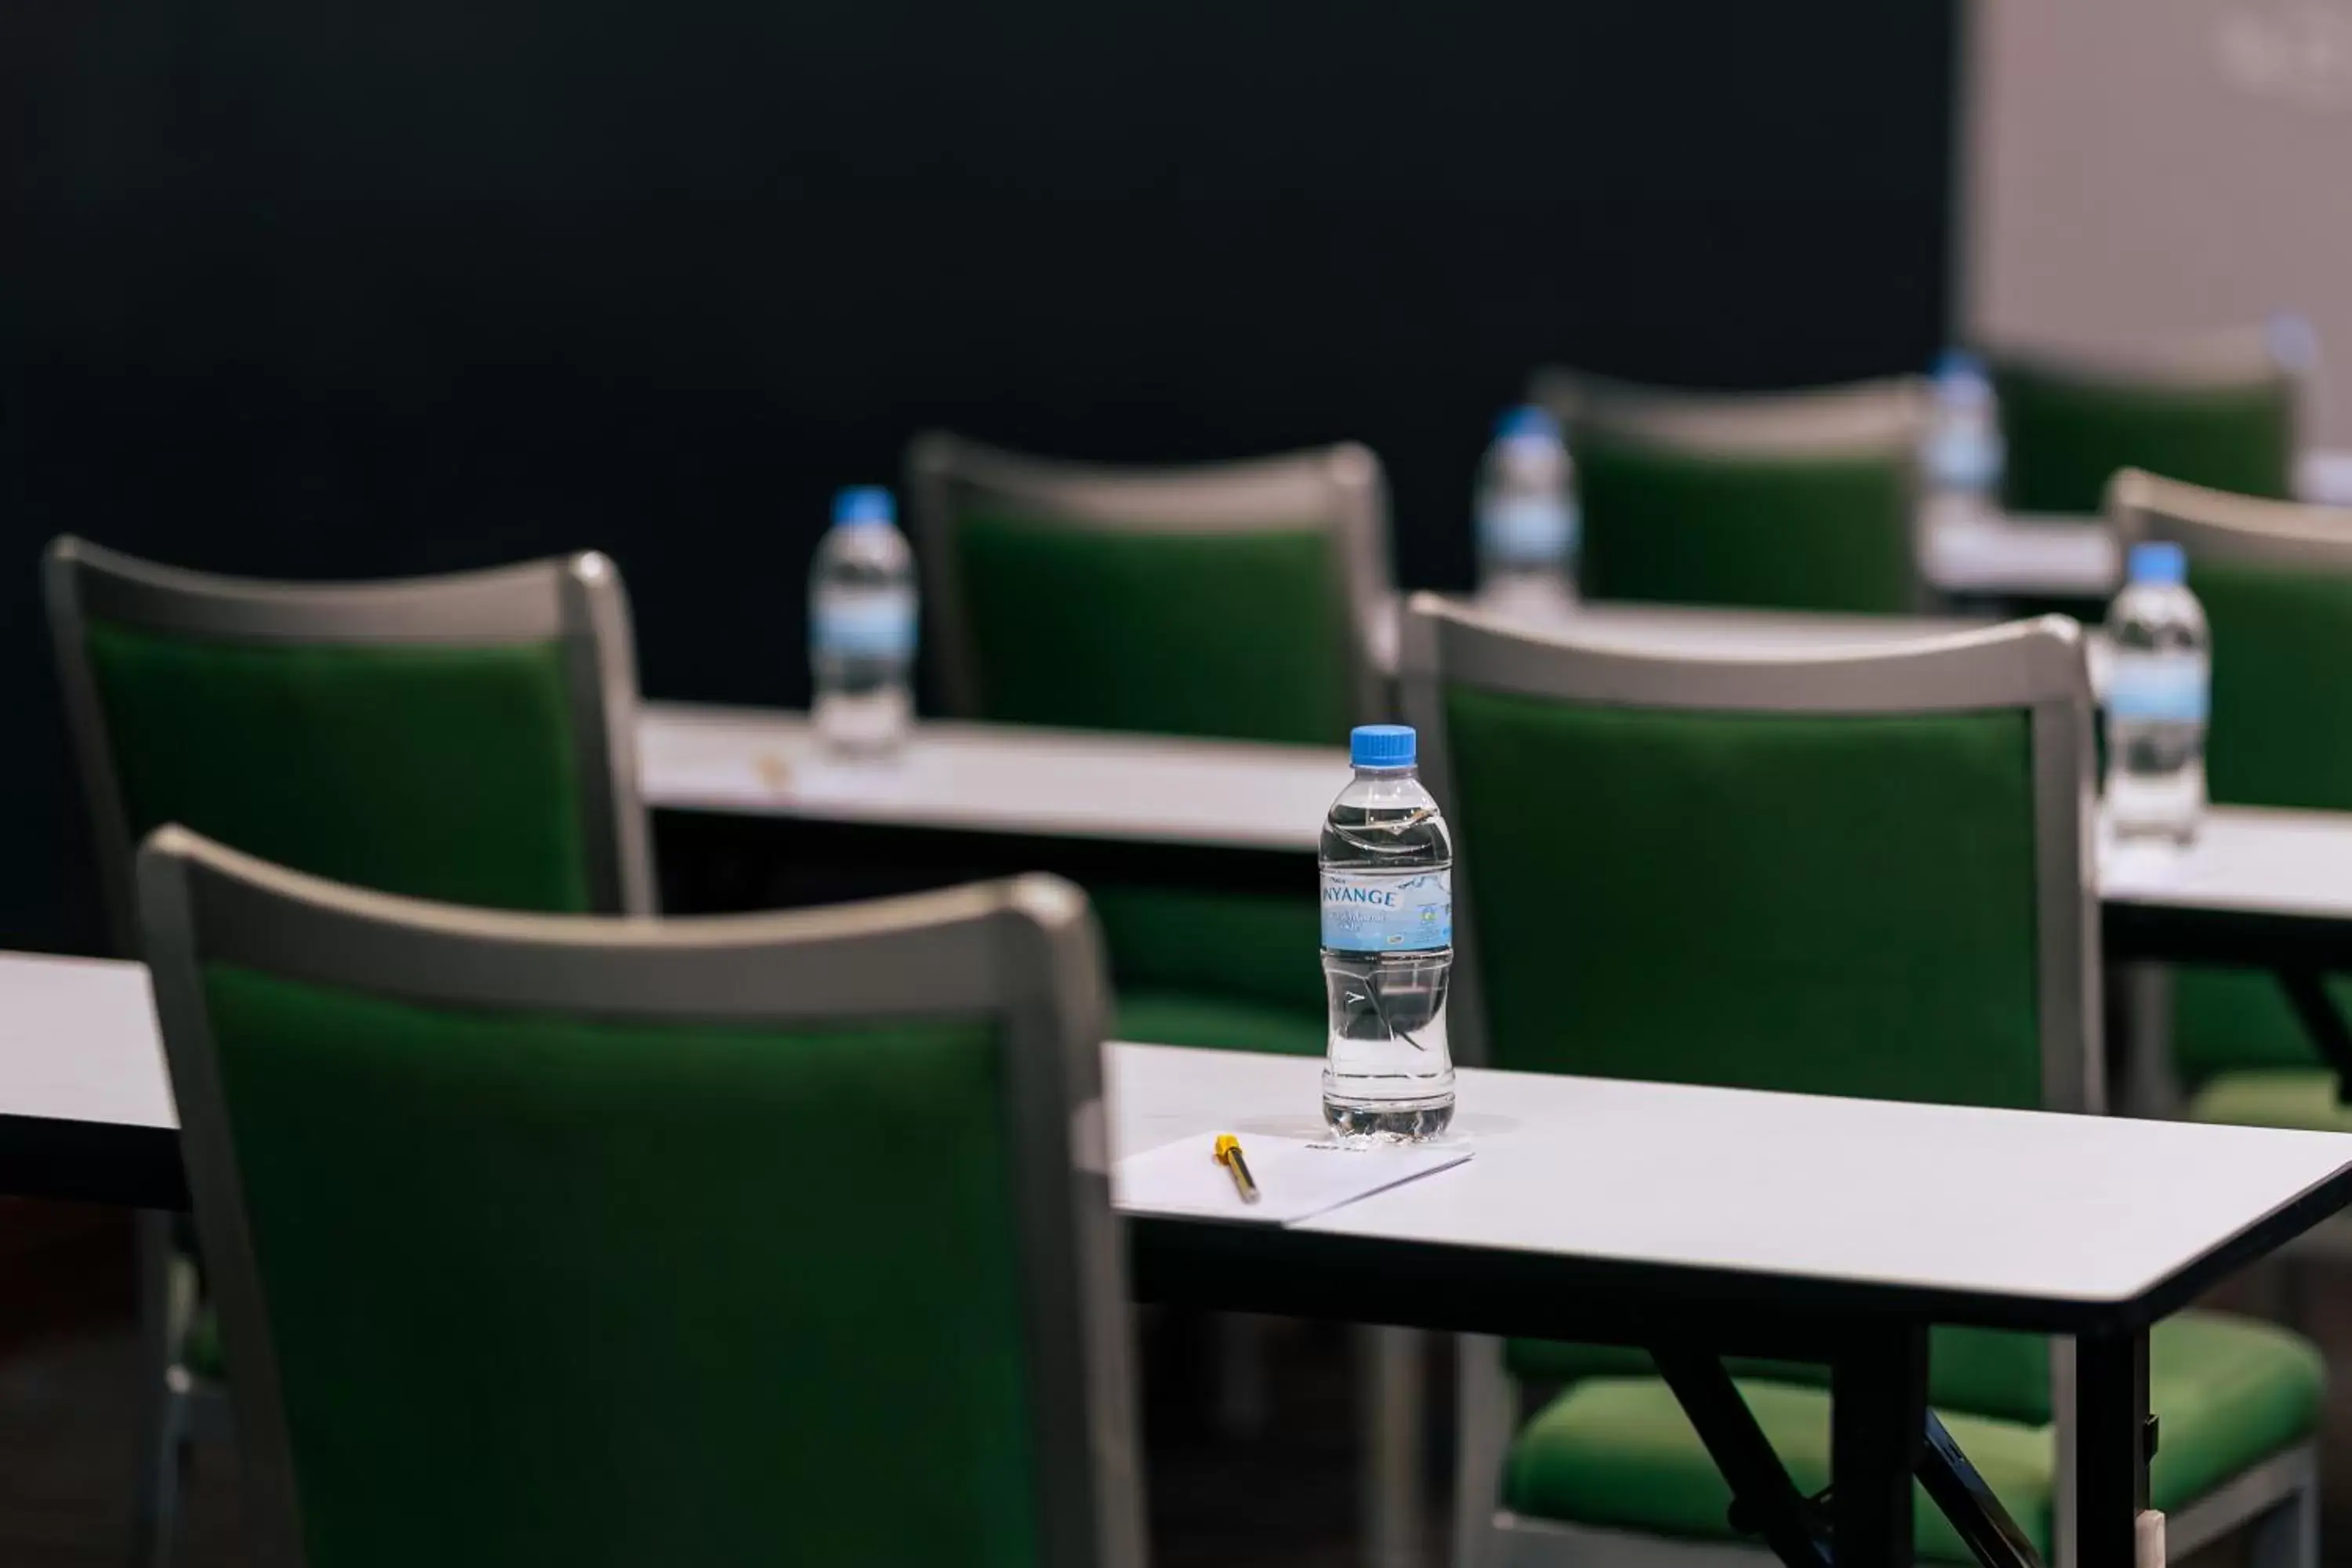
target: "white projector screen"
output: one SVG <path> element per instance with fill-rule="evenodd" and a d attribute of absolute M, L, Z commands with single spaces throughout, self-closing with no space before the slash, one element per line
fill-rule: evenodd
<path fill-rule="evenodd" d="M 2257 321 L 2277 309 L 2299 311 L 2316 328 L 2322 355 L 2305 439 L 2329 447 L 2352 446 L 2352 396 L 2328 395 L 2352 383 L 2352 0 L 1962 0 L 1967 35 L 1958 326 L 1974 336 L 2111 350 Z"/>

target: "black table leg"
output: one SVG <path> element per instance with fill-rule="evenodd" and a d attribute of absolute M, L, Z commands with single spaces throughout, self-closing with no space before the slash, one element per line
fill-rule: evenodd
<path fill-rule="evenodd" d="M 1832 1534 L 1837 1568 L 1907 1568 L 1913 1556 L 1914 1475 L 1920 1466 L 1927 1418 L 1927 1345 L 1924 1325 L 1894 1326 L 1858 1337 L 1839 1352 L 1832 1365 Z"/>
<path fill-rule="evenodd" d="M 2080 1337 L 2076 1342 L 2074 1527 L 2077 1543 L 2075 1568 L 2134 1568 L 2137 1520 L 2148 1502 L 2148 1356 L 2147 1334 L 2141 1331 L 2120 1334 Z"/>
<path fill-rule="evenodd" d="M 1653 1358 L 1731 1491 L 1730 1523 L 1743 1533 L 1759 1534 L 1786 1568 L 1832 1568 L 1832 1560 L 1815 1510 L 1798 1491 L 1720 1360 L 1710 1352 L 1668 1347 L 1652 1349 Z"/>

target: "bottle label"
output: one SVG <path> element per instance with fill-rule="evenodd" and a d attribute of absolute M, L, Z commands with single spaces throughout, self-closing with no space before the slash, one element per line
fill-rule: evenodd
<path fill-rule="evenodd" d="M 1482 509 L 1479 522 L 1481 551 L 1493 559 L 1509 563 L 1547 563 L 1562 558 L 1576 547 L 1579 514 L 1574 503 L 1557 496 L 1521 496 L 1491 499 Z"/>
<path fill-rule="evenodd" d="M 2210 679 L 2209 661 L 2201 656 L 2120 654 L 2114 658 L 2105 698 L 2111 720 L 2150 722 L 2205 722 L 2208 717 Z"/>
<path fill-rule="evenodd" d="M 840 657 L 911 658 L 917 643 L 917 602 L 912 589 L 898 588 L 861 593 L 827 603 L 821 598 L 813 609 L 812 647 L 820 653 Z"/>
<path fill-rule="evenodd" d="M 1327 869 L 1322 872 L 1321 945 L 1331 950 L 1365 952 L 1434 951 L 1452 946 L 1451 868 L 1402 872 Z"/>

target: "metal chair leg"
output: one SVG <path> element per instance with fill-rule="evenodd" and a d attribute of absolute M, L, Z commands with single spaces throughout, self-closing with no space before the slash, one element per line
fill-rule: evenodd
<path fill-rule="evenodd" d="M 1220 1436 L 1229 1440 L 1249 1440 L 1263 1436 L 1270 1415 L 1270 1373 L 1267 1342 L 1271 1323 L 1260 1316 L 1221 1312 L 1211 1319 L 1215 1375 L 1214 1422 Z"/>
<path fill-rule="evenodd" d="M 177 1251 L 170 1215 L 144 1211 L 138 1215 L 135 1231 L 140 1330 L 141 1426 L 129 1563 L 131 1568 L 166 1568 L 172 1558 L 178 1517 L 182 1473 L 186 1440 L 184 1400 L 174 1371 L 184 1313 L 179 1300 Z"/>
<path fill-rule="evenodd" d="M 2285 1500 L 2252 1521 L 2247 1532 L 2247 1568 L 2319 1568 L 2320 1500 L 2315 1474 L 2305 1479 Z"/>
<path fill-rule="evenodd" d="M 1368 1521 L 1367 1562 L 1370 1568 L 1419 1568 L 1423 1561 L 1425 1515 L 1422 1480 L 1425 1335 L 1419 1331 L 1391 1328 L 1359 1328 L 1360 1380 L 1369 1395 L 1366 1458 L 1362 1478 L 1364 1516 Z"/>

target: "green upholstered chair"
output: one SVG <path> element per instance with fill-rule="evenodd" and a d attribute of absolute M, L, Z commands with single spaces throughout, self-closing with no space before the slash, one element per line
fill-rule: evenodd
<path fill-rule="evenodd" d="M 297 584 L 224 578 L 153 565 L 67 537 L 50 546 L 46 571 L 50 619 L 117 942 L 128 951 L 131 847 L 155 826 L 174 821 L 285 865 L 386 890 L 490 906 L 562 911 L 650 912 L 654 900 L 646 819 L 636 791 L 635 682 L 626 602 L 613 563 L 596 553 L 444 577 L 360 584 Z"/>
<path fill-rule="evenodd" d="M 1423 731 L 1427 774 L 1457 834 L 1454 1046 L 1464 1061 L 1505 1068 L 1954 1103 L 2092 1111 L 2100 1110 L 2096 900 L 2085 879 L 2093 716 L 2080 627 L 2058 616 L 1869 650 L 1764 659 L 1654 657 L 1578 644 L 1573 628 L 1538 636 L 1421 596 L 1405 616 L 1401 669 L 1405 713 Z M 1549 1549 L 1595 1559 L 1717 1554 L 1731 1539 L 1721 1483 L 1647 1357 L 1586 1346 L 1465 1342 L 1458 1563 L 1550 1561 Z M 2271 1327 L 2187 1313 L 2153 1333 L 2154 1388 L 2166 1435 L 2153 1481 L 2182 1552 L 2254 1514 L 2266 1519 L 2265 1543 L 2304 1543 L 2316 1515 L 2311 1455 L 2323 1376 L 2316 1351 Z M 1932 1339 L 1930 1395 L 2045 1553 L 2064 1527 L 2056 1490 L 2068 1348 L 2034 1337 L 1947 1328 Z M 1824 1484 L 1829 1396 L 1822 1369 L 1761 1363 L 1735 1368 L 1751 1409 L 1801 1486 Z M 1968 1559 L 1935 1509 L 1920 1508 L 1917 1549 L 1929 1559 Z M 1566 1390 L 1522 1425 L 1517 1394 L 1537 1384 Z"/>
<path fill-rule="evenodd" d="M 131 872 L 133 845 L 157 825 L 175 821 L 284 863 L 365 885 L 454 900 L 538 910 L 650 913 L 654 900 L 646 825 L 636 785 L 635 673 L 626 599 L 611 562 L 593 554 L 434 579 L 325 584 L 242 581 L 163 567 L 64 537 L 48 550 L 45 583 L 51 627 L 116 950 L 138 953 Z M 136 1530 L 138 1561 L 169 1558 L 182 1443 L 226 1424 L 194 1268 L 173 1244 L 169 1222 L 152 1215 L 141 1220 L 144 1352 L 154 1375 Z"/>
<path fill-rule="evenodd" d="M 1118 468 L 1014 456 L 935 433 L 912 445 L 907 475 L 939 685 L 955 716 L 1024 724 L 1338 745 L 1352 725 L 1387 716 L 1381 647 L 1393 613 L 1384 484 L 1376 458 L 1355 444 L 1256 460 L 1171 468 Z M 1106 931 L 1121 1000 L 1117 1028 L 1123 1038 L 1307 1054 L 1324 1049 L 1326 1022 L 1313 900 L 1305 883 L 1297 897 L 1111 885 L 1089 888 Z"/>
<path fill-rule="evenodd" d="M 1082 1144 L 1099 1095 L 1104 992 L 1098 942 L 1082 894 L 1041 877 L 820 910 L 673 921 L 496 912 L 367 892 L 285 870 L 167 827 L 140 855 L 140 903 L 197 1222 L 217 1294 L 237 1408 L 254 1561 L 276 1568 L 479 1563 L 954 1563 L 1140 1568 L 1142 1547 L 1121 1254 L 1100 1151 Z"/>
<path fill-rule="evenodd" d="M 1916 542 L 1919 456 L 1928 410 L 1924 384 L 1914 377 L 1789 393 L 1691 393 L 1630 387 L 1554 372 L 1538 376 L 1534 395 L 1563 418 L 1573 455 L 1584 524 L 1580 587 L 1588 597 L 1874 613 L 1916 612 L 1924 605 Z"/>
<path fill-rule="evenodd" d="M 2339 673 L 2352 652 L 2352 511 L 2231 494 L 2127 470 L 2114 477 L 2107 494 L 2107 513 L 2126 546 L 2147 538 L 2176 542 L 2189 557 L 2191 587 L 2205 606 L 2212 634 L 2212 702 L 2207 750 L 2208 790 L 2217 803 L 2288 808 L 2352 810 L 2352 697 Z M 2172 972 L 2172 1056 L 2193 1116 L 2224 1121 L 2352 1131 L 2352 1112 L 2338 1103 L 2336 1074 L 2322 1063 L 2272 975 L 2252 971 L 2180 969 Z M 2352 1005 L 2352 983 L 2330 982 L 2338 1007 Z"/>
<path fill-rule="evenodd" d="M 2096 513 L 2111 475 L 2127 467 L 2146 469 L 2178 480 L 2283 500 L 2293 495 L 2301 387 L 2299 374 L 2280 361 L 2266 332 L 2256 329 L 2215 335 L 2133 356 L 2094 357 L 1996 348 L 1990 357 L 2007 456 L 2002 494 L 2006 507 L 2014 512 Z"/>

